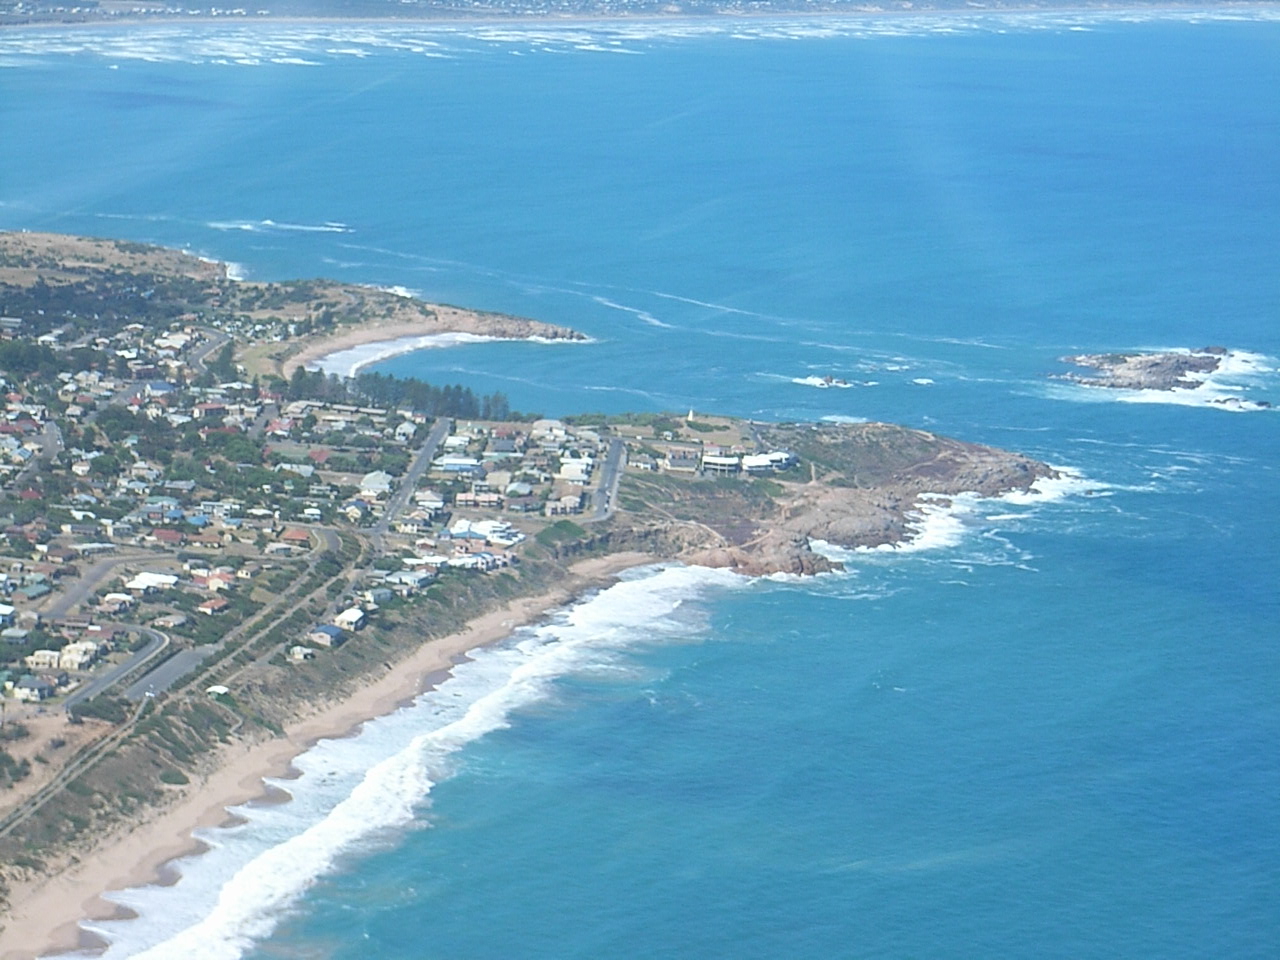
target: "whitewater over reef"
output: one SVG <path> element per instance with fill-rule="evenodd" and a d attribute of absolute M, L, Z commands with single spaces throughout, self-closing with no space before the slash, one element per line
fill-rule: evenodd
<path fill-rule="evenodd" d="M 330 276 L 392 312 L 405 295 L 581 332 L 574 349 L 471 335 L 392 336 L 307 360 L 330 372 L 373 371 L 508 395 L 512 408 L 553 417 L 632 411 L 704 424 L 718 413 L 768 423 L 896 424 L 1069 467 L 1000 499 L 957 493 L 881 505 L 908 523 L 877 550 L 812 549 L 844 568 L 817 576 L 747 578 L 692 566 L 649 565 L 474 654 L 411 704 L 304 752 L 267 801 L 236 808 L 237 824 L 199 833 L 209 851 L 176 862 L 177 882 L 110 892 L 135 918 L 90 922 L 108 958 L 459 957 L 827 958 L 836 956 L 1236 958 L 1274 953 L 1280 720 L 1275 708 L 1280 418 L 1204 412 L 1260 412 L 1279 402 L 1280 204 L 1280 21 L 1272 9 L 643 20 L 613 23 L 235 24 L 33 29 L 0 33 L 0 129 L 25 131 L 0 180 L 0 227 L 123 238 L 195 251 L 256 281 Z M 1222 363 L 1198 384 L 1129 392 L 1065 381 L 1063 357 L 1184 348 L 1223 343 Z"/>

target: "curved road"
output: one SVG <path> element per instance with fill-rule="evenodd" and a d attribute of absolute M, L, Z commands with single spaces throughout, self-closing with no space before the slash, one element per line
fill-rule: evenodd
<path fill-rule="evenodd" d="M 113 686 L 118 680 L 157 655 L 169 645 L 169 637 L 161 632 L 139 625 L 125 625 L 125 629 L 146 636 L 148 641 L 143 647 L 120 664 L 94 677 L 69 695 L 64 702 L 63 706 L 66 711 L 70 712 L 74 706 L 96 696 Z"/>

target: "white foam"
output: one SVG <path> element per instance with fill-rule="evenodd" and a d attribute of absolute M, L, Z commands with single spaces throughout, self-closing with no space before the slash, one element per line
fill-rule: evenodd
<path fill-rule="evenodd" d="M 202 262 L 222 267 L 227 278 L 233 281 L 240 282 L 244 281 L 246 277 L 246 270 L 244 265 L 236 262 L 219 260 L 201 255 L 189 250 L 182 251 L 198 259 Z"/>
<path fill-rule="evenodd" d="M 915 506 L 906 516 L 907 535 L 899 541 L 871 546 L 848 548 L 817 539 L 810 541 L 811 548 L 829 559 L 849 564 L 868 554 L 908 554 L 949 549 L 958 546 L 970 532 L 990 523 L 1025 518 L 1025 513 L 998 512 L 1008 506 L 1036 507 L 1078 495 L 1094 495 L 1110 485 L 1089 480 L 1072 467 L 1054 466 L 1056 477 L 1041 477 L 1034 481 L 1028 490 L 1017 490 L 993 497 L 985 497 L 971 491 L 953 495 L 930 493 L 921 494 Z"/>
<path fill-rule="evenodd" d="M 84 927 L 108 939 L 105 960 L 133 957 L 148 960 L 236 960 L 272 931 L 284 912 L 342 857 L 365 850 L 415 821 L 434 784 L 449 774 L 455 753 L 478 739 L 509 725 L 514 711 L 555 698 L 557 678 L 609 669 L 627 647 L 685 637 L 700 627 L 686 603 L 712 589 L 738 588 L 750 582 L 734 573 L 706 568 L 657 565 L 627 572 L 620 583 L 556 614 L 546 625 L 519 630 L 506 645 L 479 650 L 436 689 L 418 697 L 412 705 L 367 724 L 356 737 L 322 741 L 294 761 L 300 778 L 272 783 L 293 795 L 290 803 L 235 808 L 243 824 L 200 834 L 210 852 L 177 862 L 180 879 L 172 886 L 148 886 L 110 894 L 110 899 L 138 913 L 138 919 L 85 923 Z"/>
<path fill-rule="evenodd" d="M 913 378 L 912 383 L 919 385 L 932 385 L 936 382 L 930 378 Z"/>
<path fill-rule="evenodd" d="M 809 386 L 823 389 L 832 388 L 836 388 L 845 389 L 850 388 L 855 385 L 846 381 L 833 379 L 829 381 L 825 377 L 811 376 L 800 378 L 791 378 L 791 382 L 795 384 Z"/>
<path fill-rule="evenodd" d="M 326 222 L 319 224 L 304 224 L 285 222 L 278 222 L 271 219 L 253 220 L 227 220 L 207 221 L 206 226 L 212 229 L 222 231 L 239 231 L 253 233 L 286 232 L 327 233 L 353 233 L 353 229 L 349 225 L 338 222 Z"/>
<path fill-rule="evenodd" d="M 596 295 L 591 297 L 593 301 L 603 306 L 632 314 L 648 325 L 663 328 L 672 328 L 672 325 L 657 318 L 647 311 L 642 309 L 621 304 L 604 297 Z"/>
<path fill-rule="evenodd" d="M 391 285 L 393 286 L 380 287 L 376 288 L 382 291 L 406 299 L 414 299 L 420 297 L 420 291 L 416 291 L 401 285 Z"/>
<path fill-rule="evenodd" d="M 1243 350 L 1230 350 L 1220 361 L 1216 369 L 1207 373 L 1189 373 L 1185 379 L 1196 381 L 1195 385 L 1168 390 L 1148 389 L 1122 389 L 1078 383 L 1057 383 L 1049 386 L 1048 394 L 1053 397 L 1081 402 L 1116 402 L 1142 404 L 1161 404 L 1204 408 L 1240 413 L 1278 409 L 1268 403 L 1245 396 L 1251 390 L 1277 386 L 1275 358 Z M 1183 348 L 1157 348 L 1150 352 L 1202 355 Z"/>

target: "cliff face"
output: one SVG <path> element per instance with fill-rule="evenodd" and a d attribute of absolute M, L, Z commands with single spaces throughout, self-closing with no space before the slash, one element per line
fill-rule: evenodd
<path fill-rule="evenodd" d="M 909 534 L 907 522 L 925 494 L 944 496 L 972 492 L 985 497 L 1031 489 L 1038 478 L 1056 476 L 1051 467 L 1020 455 L 890 425 L 864 424 L 766 428 L 764 438 L 801 454 L 801 466 L 773 477 L 687 480 L 629 475 L 619 496 L 623 509 L 614 521 L 616 533 L 655 553 L 709 566 L 731 568 L 751 576 L 781 572 L 806 576 L 832 569 L 836 564 L 812 551 L 809 541 L 817 539 L 852 548 L 902 542 Z"/>

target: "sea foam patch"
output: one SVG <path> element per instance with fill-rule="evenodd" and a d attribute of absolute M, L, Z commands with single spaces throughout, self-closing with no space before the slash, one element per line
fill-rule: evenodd
<path fill-rule="evenodd" d="M 594 596 L 557 612 L 542 626 L 522 628 L 506 644 L 477 651 L 434 690 L 423 694 L 410 706 L 366 724 L 356 736 L 320 742 L 293 762 L 301 776 L 269 783 L 291 795 L 289 802 L 264 806 L 247 805 L 231 811 L 243 820 L 235 827 L 199 832 L 209 851 L 177 862 L 178 881 L 170 886 L 149 886 L 111 893 L 108 898 L 136 913 L 139 919 L 85 923 L 85 928 L 107 939 L 106 960 L 130 957 L 152 960 L 237 960 L 272 931 L 282 916 L 315 881 L 347 857 L 373 848 L 417 821 L 434 784 L 450 774 L 460 749 L 510 724 L 517 710 L 556 698 L 558 678 L 600 670 L 615 662 L 628 647 L 687 638 L 704 628 L 688 604 L 714 590 L 739 589 L 750 581 L 728 571 L 658 564 L 634 570 Z"/>

